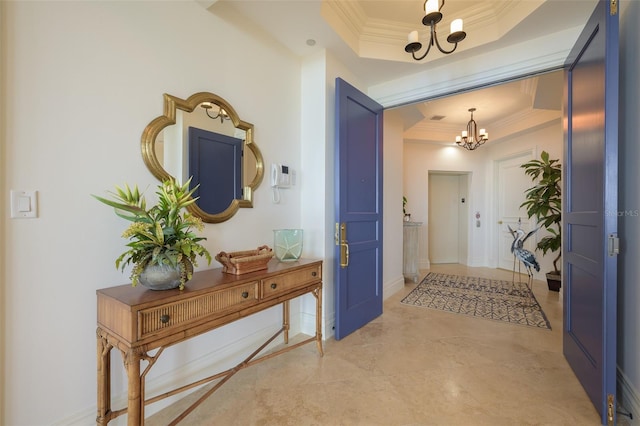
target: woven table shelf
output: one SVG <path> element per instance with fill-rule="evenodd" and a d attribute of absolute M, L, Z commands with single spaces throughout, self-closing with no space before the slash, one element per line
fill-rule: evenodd
<path fill-rule="evenodd" d="M 274 253 L 272 249 L 266 245 L 259 247 L 255 250 L 240 251 L 227 253 L 223 251 L 219 253 L 214 258 L 223 265 L 223 273 L 238 275 L 267 269 L 267 265 L 268 263 L 274 255 Z"/>

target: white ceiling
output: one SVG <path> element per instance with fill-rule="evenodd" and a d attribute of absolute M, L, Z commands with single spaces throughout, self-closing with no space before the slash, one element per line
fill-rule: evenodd
<path fill-rule="evenodd" d="M 444 48 L 449 48 L 446 39 L 451 19 L 463 18 L 466 37 L 453 54 L 445 55 L 432 49 L 425 60 L 416 63 L 404 50 L 409 32 L 418 29 L 423 46 L 427 43 L 428 27 L 423 26 L 424 0 L 197 0 L 209 3 L 211 12 L 250 21 L 255 29 L 273 38 L 301 58 L 325 48 L 355 73 L 364 85 L 371 86 L 423 71 L 430 66 L 442 66 L 455 59 L 480 53 L 584 24 L 595 6 L 597 0 L 492 0 L 488 1 L 444 0 L 443 19 L 437 27 L 439 38 Z M 479 126 L 488 129 L 491 141 L 519 132 L 524 127 L 534 127 L 560 117 L 562 78 L 561 71 L 399 108 L 405 121 L 405 139 L 430 143 L 442 143 L 453 140 L 465 128 L 470 116 L 468 108 L 477 107 L 474 117 Z M 446 118 L 434 122 L 431 117 L 440 115 Z M 308 40 L 316 43 L 311 46 Z"/>

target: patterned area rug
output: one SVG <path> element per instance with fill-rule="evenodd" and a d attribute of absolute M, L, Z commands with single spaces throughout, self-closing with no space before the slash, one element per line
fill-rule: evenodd
<path fill-rule="evenodd" d="M 466 315 L 540 328 L 551 329 L 549 321 L 532 293 L 524 282 L 503 281 L 485 278 L 451 275 L 431 272 L 400 302 L 409 305 L 423 307 Z"/>

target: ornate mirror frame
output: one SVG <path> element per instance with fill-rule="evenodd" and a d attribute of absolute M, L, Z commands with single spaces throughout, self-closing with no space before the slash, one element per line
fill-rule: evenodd
<path fill-rule="evenodd" d="M 235 128 L 246 132 L 245 147 L 251 150 L 256 160 L 256 172 L 252 181 L 243 187 L 242 199 L 233 199 L 228 207 L 220 213 L 212 214 L 202 210 L 195 202 L 188 206 L 190 212 L 208 223 L 218 223 L 230 219 L 240 207 L 247 208 L 253 208 L 253 192 L 262 181 L 264 173 L 264 166 L 262 154 L 253 140 L 253 124 L 241 120 L 231 105 L 219 96 L 209 92 L 198 92 L 184 100 L 168 94 L 163 94 L 164 100 L 164 114 L 156 118 L 147 125 L 142 134 L 141 143 L 142 156 L 146 165 L 153 175 L 161 181 L 174 177 L 166 171 L 164 167 L 159 161 L 156 154 L 156 140 L 161 131 L 167 127 L 176 124 L 176 114 L 178 109 L 191 114 L 202 102 L 209 102 L 217 105 L 226 111 Z"/>

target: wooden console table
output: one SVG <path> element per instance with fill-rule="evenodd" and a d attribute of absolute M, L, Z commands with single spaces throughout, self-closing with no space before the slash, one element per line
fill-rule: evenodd
<path fill-rule="evenodd" d="M 321 356 L 323 356 L 321 326 L 322 298 L 322 261 L 302 259 L 292 263 L 281 263 L 275 260 L 270 261 L 267 270 L 239 275 L 224 274 L 221 268 L 196 272 L 183 290 L 152 291 L 141 286 L 125 285 L 97 290 L 97 425 L 107 425 L 110 420 L 126 413 L 129 426 L 144 425 L 144 409 L 146 405 L 217 379 L 222 379 L 170 424 L 177 424 L 232 376 L 241 369 L 314 341 Z M 233 368 L 149 399 L 145 399 L 145 377 L 165 348 L 279 304 L 283 305 L 283 319 L 282 328 L 242 362 Z M 256 358 L 259 353 L 280 334 L 284 334 L 284 343 L 288 345 L 289 317 L 289 300 L 310 292 L 316 299 L 316 335 L 298 343 Z M 111 411 L 111 389 L 110 352 L 114 347 L 121 351 L 128 378 L 128 407 L 115 411 Z M 148 363 L 141 373 L 141 361 Z M 148 355 L 151 350 L 157 350 L 154 355 Z"/>

